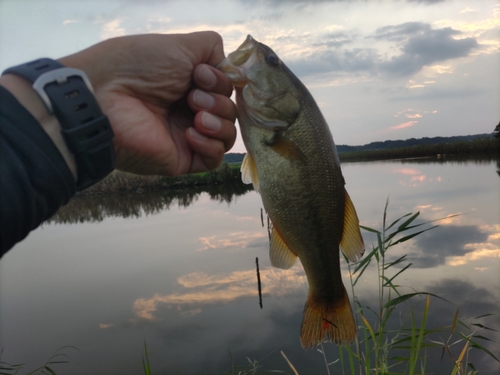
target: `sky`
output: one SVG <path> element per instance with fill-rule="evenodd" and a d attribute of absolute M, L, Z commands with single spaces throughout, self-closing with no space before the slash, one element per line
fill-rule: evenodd
<path fill-rule="evenodd" d="M 0 0 L 0 69 L 42 57 L 60 58 L 111 37 L 148 33 L 184 33 L 203 30 L 215 30 L 223 36 L 226 55 L 237 48 L 248 34 L 271 47 L 312 93 L 329 125 L 336 144 L 360 145 L 375 141 L 485 133 L 491 133 L 500 120 L 500 2 L 493 0 L 472 1 L 436 0 L 362 1 L 291 1 L 277 0 L 189 1 L 150 0 L 136 1 Z M 232 152 L 245 152 L 239 136 Z"/>

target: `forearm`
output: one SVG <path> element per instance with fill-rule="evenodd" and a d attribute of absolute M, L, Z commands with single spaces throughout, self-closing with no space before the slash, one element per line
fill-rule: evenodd
<path fill-rule="evenodd" d="M 55 213 L 60 206 L 65 204 L 76 191 L 76 185 L 75 178 L 54 142 L 35 117 L 8 91 L 4 87 L 0 87 L 0 257 L 17 242 L 21 241 L 27 234 L 45 220 Z M 31 103 L 26 105 L 36 112 L 36 104 Z M 48 119 L 40 119 L 41 123 L 46 123 Z"/>

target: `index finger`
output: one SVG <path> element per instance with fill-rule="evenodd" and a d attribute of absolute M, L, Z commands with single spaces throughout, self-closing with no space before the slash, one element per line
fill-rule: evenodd
<path fill-rule="evenodd" d="M 192 54 L 193 60 L 193 64 L 197 65 L 201 63 L 205 63 L 214 66 L 218 65 L 225 57 L 223 49 L 223 41 L 221 36 L 217 33 L 213 31 L 203 31 L 201 32 L 196 32 L 182 35 L 183 38 L 186 45 Z"/>

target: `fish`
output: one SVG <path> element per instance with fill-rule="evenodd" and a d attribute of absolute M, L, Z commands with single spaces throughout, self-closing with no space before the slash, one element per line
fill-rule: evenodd
<path fill-rule="evenodd" d="M 306 87 L 283 62 L 271 48 L 248 35 L 245 41 L 218 65 L 218 69 L 225 73 L 235 88 L 238 121 L 243 141 L 247 151 L 241 166 L 242 181 L 246 183 L 251 183 L 260 196 L 271 223 L 269 250 L 271 265 L 283 269 L 290 269 L 299 257 L 309 285 L 300 332 L 300 340 L 303 348 L 310 348 L 327 341 L 343 344 L 351 343 L 356 338 L 356 327 L 348 294 L 342 281 L 340 265 L 339 247 L 350 261 L 357 262 L 364 253 L 364 245 L 355 208 L 346 190 L 339 159 L 330 130 L 317 104 Z"/>

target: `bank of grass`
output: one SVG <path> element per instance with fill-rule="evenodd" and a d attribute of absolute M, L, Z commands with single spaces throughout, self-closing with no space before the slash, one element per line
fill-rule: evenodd
<path fill-rule="evenodd" d="M 445 143 L 429 145 L 419 145 L 401 148 L 347 152 L 341 153 L 339 157 L 341 161 L 366 161 L 377 160 L 398 159 L 424 157 L 444 157 L 452 155 L 458 155 L 462 156 L 471 155 L 482 155 L 492 157 L 498 157 L 500 154 L 500 139 L 496 138 L 487 138 L 483 139 L 477 139 L 470 141 L 464 141 L 449 143 Z"/>
<path fill-rule="evenodd" d="M 103 180 L 80 193 L 80 195 L 103 194 L 115 193 L 160 191 L 165 189 L 201 186 L 223 184 L 242 184 L 240 172 L 240 164 L 232 164 L 224 163 L 216 169 L 207 172 L 183 175 L 174 177 L 159 176 L 155 175 L 151 176 L 138 175 L 121 171 L 115 170 Z"/>

